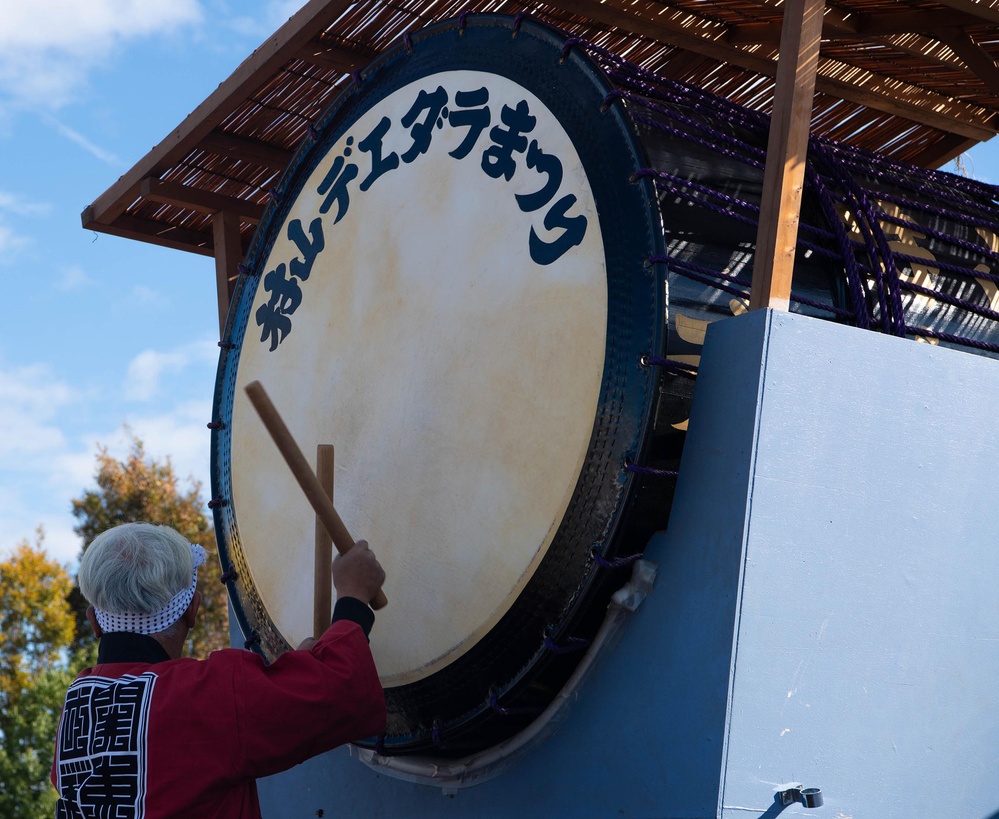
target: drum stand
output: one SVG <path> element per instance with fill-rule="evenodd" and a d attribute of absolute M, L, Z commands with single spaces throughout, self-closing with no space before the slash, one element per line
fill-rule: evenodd
<path fill-rule="evenodd" d="M 377 817 L 608 817 L 943 816 L 993 816 L 999 805 L 993 778 L 999 743 L 993 684 L 999 676 L 995 582 L 999 569 L 993 506 L 978 490 L 994 480 L 999 431 L 992 419 L 999 400 L 999 361 L 772 310 L 760 310 L 712 324 L 708 330 L 669 530 L 651 539 L 645 557 L 659 563 L 655 588 L 624 628 L 616 646 L 597 657 L 552 735 L 513 761 L 498 776 L 473 787 L 430 787 L 390 776 L 388 767 L 365 767 L 342 748 L 259 783 L 264 815 L 356 814 Z"/>

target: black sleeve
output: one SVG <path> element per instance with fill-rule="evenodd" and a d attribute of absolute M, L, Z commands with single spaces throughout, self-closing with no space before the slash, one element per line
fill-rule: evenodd
<path fill-rule="evenodd" d="M 333 611 L 332 622 L 340 620 L 350 620 L 361 626 L 366 637 L 369 636 L 375 617 L 373 611 L 365 604 L 358 599 L 350 597 L 337 598 Z"/>

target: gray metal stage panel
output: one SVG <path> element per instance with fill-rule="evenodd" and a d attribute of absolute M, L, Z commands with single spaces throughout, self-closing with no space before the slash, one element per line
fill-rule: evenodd
<path fill-rule="evenodd" d="M 784 313 L 761 311 L 712 324 L 708 332 L 669 532 L 651 541 L 646 556 L 660 565 L 655 589 L 626 625 L 618 645 L 601 657 L 552 736 L 491 780 L 448 796 L 438 789 L 396 779 L 370 769 L 341 749 L 260 783 L 261 801 L 266 817 L 360 816 L 377 817 L 656 817 L 660 819 L 740 819 L 781 816 L 994 819 L 999 815 L 999 717 L 994 692 L 999 673 L 999 553 L 992 496 L 999 455 L 999 429 L 992 418 L 999 403 L 999 362 Z M 774 796 L 779 786 L 793 782 L 822 789 L 825 805 L 809 811 L 797 804 L 781 809 Z"/>

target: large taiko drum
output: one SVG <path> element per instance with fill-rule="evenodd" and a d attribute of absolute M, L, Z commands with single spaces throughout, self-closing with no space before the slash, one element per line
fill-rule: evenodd
<path fill-rule="evenodd" d="M 386 570 L 388 606 L 379 612 L 371 643 L 390 709 L 387 733 L 369 743 L 383 754 L 464 755 L 506 740 L 552 702 L 600 625 L 610 596 L 628 575 L 624 565 L 668 519 L 673 481 L 654 472 L 678 465 L 697 355 L 707 321 L 742 310 L 755 232 L 767 127 L 753 114 L 650 76 L 608 53 L 523 19 L 474 14 L 412 34 L 358 76 L 314 124 L 275 191 L 237 285 L 220 358 L 213 439 L 213 494 L 220 551 L 236 616 L 250 645 L 270 660 L 311 634 L 314 515 L 246 398 L 243 386 L 261 380 L 304 451 L 335 445 L 335 505 L 351 534 L 367 539 Z M 863 237 L 885 226 L 852 202 L 889 201 L 883 173 L 870 172 L 879 193 L 865 197 L 857 182 L 827 181 L 811 166 L 795 280 L 794 309 L 867 327 L 995 352 L 991 227 L 963 228 L 958 204 L 934 216 L 929 251 L 910 224 L 914 194 L 886 207 L 909 235 L 864 245 Z M 946 227 L 963 236 L 947 261 L 940 256 Z M 893 240 L 900 266 L 889 272 L 885 255 Z M 847 152 L 837 160 L 842 165 L 875 159 Z"/>

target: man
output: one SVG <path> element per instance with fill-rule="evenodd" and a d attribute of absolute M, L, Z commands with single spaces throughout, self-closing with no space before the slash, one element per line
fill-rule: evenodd
<path fill-rule="evenodd" d="M 51 780 L 60 793 L 56 819 L 82 817 L 260 817 L 255 778 L 275 774 L 340 744 L 380 734 L 385 726 L 385 701 L 366 639 L 375 617 L 367 605 L 383 585 L 385 573 L 363 541 L 333 562 L 332 572 L 337 598 L 331 625 L 318 640 L 309 640 L 268 665 L 255 653 L 231 649 L 214 652 L 205 661 L 181 657 L 184 641 L 195 622 L 201 597 L 196 590 L 197 568 L 205 561 L 205 552 L 168 527 L 133 522 L 112 528 L 95 538 L 83 556 L 78 575 L 79 586 L 90 605 L 87 615 L 99 643 L 98 665 L 82 672 L 68 690 L 59 729 Z"/>

